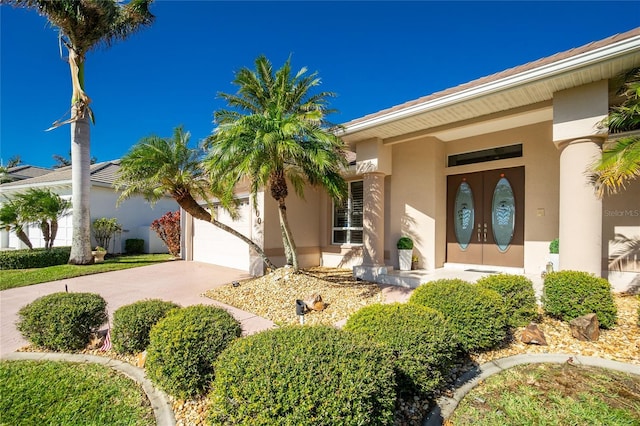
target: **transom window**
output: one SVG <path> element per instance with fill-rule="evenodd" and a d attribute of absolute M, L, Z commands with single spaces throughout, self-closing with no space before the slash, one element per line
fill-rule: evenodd
<path fill-rule="evenodd" d="M 332 244 L 362 244 L 363 240 L 363 181 L 354 181 L 349 183 L 349 190 L 348 197 L 341 203 L 334 203 L 333 216 Z"/>

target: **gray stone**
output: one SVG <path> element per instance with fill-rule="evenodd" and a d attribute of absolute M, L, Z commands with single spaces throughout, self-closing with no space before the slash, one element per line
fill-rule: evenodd
<path fill-rule="evenodd" d="M 599 337 L 599 322 L 595 313 L 592 313 L 576 318 L 570 321 L 571 334 L 575 338 L 582 341 L 596 341 Z"/>
<path fill-rule="evenodd" d="M 532 322 L 522 331 L 521 341 L 526 344 L 547 345 L 547 342 L 544 333 L 538 328 L 537 324 Z"/>

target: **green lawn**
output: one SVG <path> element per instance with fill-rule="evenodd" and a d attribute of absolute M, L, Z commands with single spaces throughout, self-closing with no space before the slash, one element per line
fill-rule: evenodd
<path fill-rule="evenodd" d="M 506 425 L 594 425 L 623 426 L 640 425 L 640 376 L 635 376 L 605 369 L 564 364 L 532 364 L 515 367 L 499 374 L 490 377 L 465 396 L 449 421 L 451 425 L 501 426 Z"/>
<path fill-rule="evenodd" d="M 42 268 L 32 269 L 8 270 L 0 270 L 0 290 L 4 290 L 12 288 L 25 286 L 52 281 L 99 273 L 126 269 L 154 264 L 167 261 L 171 259 L 170 254 L 144 254 L 142 255 L 120 256 L 105 259 L 104 263 L 89 265 L 60 265 Z"/>
<path fill-rule="evenodd" d="M 2 361 L 0 367 L 0 423 L 4 425 L 144 425 L 156 424 L 153 411 L 146 395 L 136 383 L 108 367 L 96 364 L 84 364 L 44 361 Z"/>

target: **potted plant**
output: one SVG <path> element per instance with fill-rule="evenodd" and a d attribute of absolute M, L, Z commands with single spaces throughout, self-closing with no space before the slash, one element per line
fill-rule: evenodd
<path fill-rule="evenodd" d="M 549 244 L 549 261 L 552 265 L 553 269 L 553 271 L 559 271 L 559 240 L 560 239 L 556 238 Z M 546 272 L 550 272 L 552 271 L 548 271 Z"/>
<path fill-rule="evenodd" d="M 94 257 L 94 263 L 100 263 L 104 262 L 104 258 L 107 253 L 106 249 L 100 246 L 97 246 L 93 252 L 92 250 L 92 254 Z"/>
<path fill-rule="evenodd" d="M 419 269 L 419 258 L 417 255 L 413 255 L 412 258 L 411 270 L 415 270 Z"/>
<path fill-rule="evenodd" d="M 398 240 L 397 245 L 398 252 L 399 256 L 399 269 L 403 271 L 407 271 L 411 269 L 413 250 L 413 242 L 411 238 L 404 236 Z"/>

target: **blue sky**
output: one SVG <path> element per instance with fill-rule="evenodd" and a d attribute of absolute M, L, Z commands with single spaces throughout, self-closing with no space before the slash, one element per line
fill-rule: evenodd
<path fill-rule="evenodd" d="M 243 66 L 252 67 L 255 57 L 264 53 L 277 68 L 291 55 L 294 70 L 305 66 L 319 73 L 323 83 L 321 89 L 338 93 L 331 105 L 340 111 L 329 118 L 338 124 L 423 96 L 640 26 L 640 1 L 507 2 L 455 1 L 394 2 L 378 1 L 323 2 L 301 1 L 273 2 L 170 1 L 158 0 L 151 6 L 156 19 L 154 25 L 107 49 L 102 48 L 88 53 L 86 67 L 86 88 L 97 120 L 91 131 L 91 152 L 100 162 L 119 158 L 142 137 L 152 134 L 169 137 L 178 124 L 191 132 L 194 145 L 213 131 L 212 113 L 226 105 L 216 96 L 220 92 L 235 93 L 234 72 Z M 69 111 L 71 87 L 68 65 L 60 59 L 56 32 L 37 12 L 4 6 L 0 8 L 0 156 L 4 162 L 16 154 L 27 164 L 51 167 L 53 154 L 69 155 L 69 125 L 47 133 L 43 131 Z"/>

